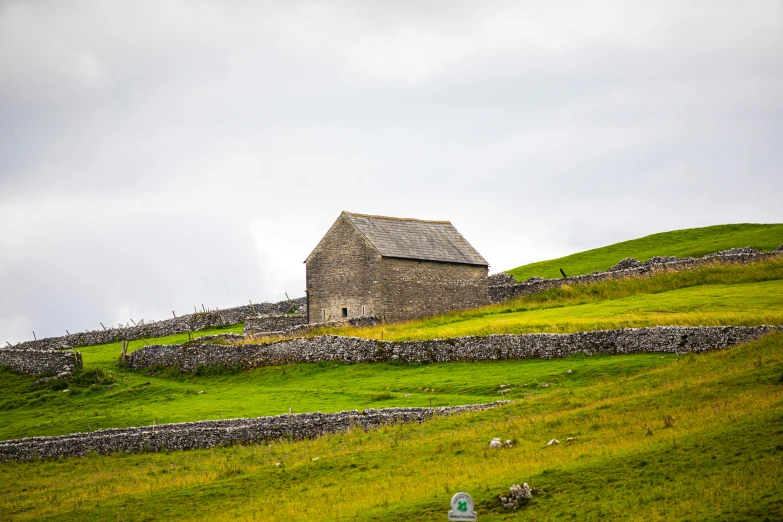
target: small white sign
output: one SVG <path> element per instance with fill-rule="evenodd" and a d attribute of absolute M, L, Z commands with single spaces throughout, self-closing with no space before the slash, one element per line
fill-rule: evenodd
<path fill-rule="evenodd" d="M 448 521 L 477 521 L 477 516 L 474 510 L 474 502 L 471 496 L 467 493 L 463 492 L 459 492 L 454 495 L 451 500 L 451 509 L 448 514 Z"/>

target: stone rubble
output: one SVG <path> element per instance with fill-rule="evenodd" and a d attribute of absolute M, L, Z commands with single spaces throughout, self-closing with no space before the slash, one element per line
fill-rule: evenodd
<path fill-rule="evenodd" d="M 502 506 L 507 509 L 516 509 L 521 505 L 523 505 L 533 498 L 533 492 L 527 483 L 523 483 L 523 485 L 516 484 L 511 486 L 510 488 L 508 497 L 502 496 L 500 499 Z"/>
<path fill-rule="evenodd" d="M 615 265 L 607 270 L 609 272 L 613 272 L 617 271 L 631 269 L 640 267 L 645 265 L 634 258 L 630 257 L 629 258 L 625 258 L 620 261 Z"/>

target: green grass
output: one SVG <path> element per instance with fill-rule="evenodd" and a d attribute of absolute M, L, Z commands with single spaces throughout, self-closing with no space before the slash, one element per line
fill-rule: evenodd
<path fill-rule="evenodd" d="M 292 406 L 295 412 L 330 411 L 398 406 L 429 406 L 431 399 L 436 406 L 489 402 L 501 399 L 500 384 L 513 383 L 513 389 L 505 394 L 506 398 L 521 397 L 530 393 L 547 393 L 551 390 L 539 385 L 548 382 L 567 387 L 580 386 L 598 379 L 623 375 L 665 363 L 675 357 L 643 354 L 620 359 L 609 357 L 586 359 L 518 362 L 456 363 L 432 365 L 314 363 L 260 368 L 252 371 L 214 375 L 181 374 L 167 370 L 151 376 L 146 373 L 98 368 L 112 377 L 111 391 L 105 385 L 68 386 L 69 392 L 63 392 L 64 386 L 33 385 L 33 379 L 0 370 L 0 408 L 4 421 L 0 426 L 0 440 L 27 436 L 54 435 L 112 427 L 151 425 L 157 418 L 157 423 L 226 418 L 252 417 L 287 413 Z M 567 379 L 565 371 L 571 367 L 578 375 Z"/>
<path fill-rule="evenodd" d="M 560 258 L 521 266 L 507 271 L 519 281 L 525 280 L 532 276 L 551 278 L 560 278 L 560 267 L 570 276 L 585 274 L 608 269 L 623 258 L 632 257 L 643 262 L 655 256 L 698 257 L 718 251 L 732 248 L 750 246 L 763 251 L 772 251 L 783 243 L 783 224 L 733 224 L 672 231 L 652 235 L 574 254 Z"/>
<path fill-rule="evenodd" d="M 310 441 L 255 444 L 166 454 L 119 455 L 0 465 L 0 520 L 161 520 L 443 520 L 452 494 L 463 489 L 474 495 L 481 520 L 591 520 L 756 519 L 783 520 L 783 487 L 779 484 L 783 460 L 783 334 L 775 334 L 745 345 L 701 355 L 646 354 L 539 360 L 435 364 L 297 364 L 244 371 L 203 369 L 188 375 L 171 370 L 131 371 L 117 366 L 120 343 L 81 348 L 86 368 L 69 379 L 34 384 L 35 378 L 0 370 L 0 439 L 61 434 L 101 428 L 285 413 L 374 407 L 441 405 L 487 402 L 501 398 L 501 389 L 514 403 L 494 410 L 434 420 L 420 425 L 390 426 L 368 433 L 358 430 Z M 366 329 L 335 329 L 333 333 L 400 339 L 511 332 L 566 331 L 664 324 L 783 324 L 783 259 L 743 266 L 716 266 L 652 277 L 564 287 L 503 304 L 411 322 Z M 503 512 L 496 497 L 521 481 L 543 490 L 528 506 L 512 514 Z M 514 448 L 490 451 L 487 444 L 494 437 L 514 440 Z M 146 342 L 182 343 L 188 335 L 177 335 Z M 197 333 L 241 332 L 241 324 Z M 552 437 L 562 441 L 557 447 L 544 446 Z M 143 341 L 132 341 L 130 351 L 145 346 Z"/>
<path fill-rule="evenodd" d="M 289 412 L 328 411 L 370 407 L 419 406 L 464 404 L 492 401 L 499 398 L 499 385 L 506 382 L 517 384 L 507 397 L 519 397 L 529 392 L 548 393 L 537 384 L 556 381 L 571 361 L 504 362 L 473 364 L 415 365 L 385 364 L 376 365 L 306 364 L 259 368 L 249 372 L 202 369 L 190 375 L 172 371 L 130 371 L 117 367 L 120 343 L 81 348 L 86 373 L 100 369 L 102 373 L 66 382 L 33 385 L 33 378 L 0 371 L 0 439 L 39 435 L 54 435 L 101 428 L 199 420 L 271 415 Z M 428 338 L 513 332 L 569 331 L 663 324 L 783 324 L 783 259 L 746 266 L 719 266 L 644 278 L 562 288 L 504 304 L 407 323 L 360 329 L 336 329 L 335 333 L 390 339 Z M 640 355 L 622 359 L 598 358 L 580 361 L 580 375 L 593 375 L 591 368 L 613 377 L 667 361 L 659 356 Z M 146 342 L 181 343 L 188 338 L 184 334 Z M 145 346 L 141 341 L 132 341 L 130 351 Z"/>
<path fill-rule="evenodd" d="M 469 491 L 476 501 L 480 520 L 744 520 L 783 520 L 783 488 L 780 481 L 783 456 L 783 335 L 776 334 L 748 344 L 707 354 L 668 358 L 658 365 L 641 365 L 633 371 L 587 377 L 578 386 L 568 384 L 592 365 L 635 358 L 566 359 L 552 363 L 579 368 L 543 393 L 527 395 L 502 408 L 411 425 L 393 426 L 366 433 L 360 429 L 311 441 L 259 444 L 173 453 L 116 456 L 0 465 L 4 494 L 0 499 L 0 518 L 18 520 L 143 520 L 174 519 L 205 520 L 445 520 L 450 497 L 457 491 Z M 496 498 L 512 485 L 524 481 L 544 491 L 520 511 L 505 514 Z M 488 441 L 495 436 L 516 441 L 512 449 L 488 450 Z M 544 362 L 519 361 L 511 366 L 532 367 Z M 546 440 L 558 438 L 562 444 L 546 448 Z M 501 365 L 487 364 L 475 368 L 507 368 Z M 666 428 L 666 416 L 674 417 L 674 425 Z"/>
<path fill-rule="evenodd" d="M 121 342 L 115 342 L 102 345 L 98 345 L 86 347 L 77 347 L 76 350 L 82 352 L 85 367 L 99 366 L 108 367 L 114 366 L 121 352 Z M 186 333 L 142 340 L 129 341 L 128 353 L 129 353 L 148 344 L 182 344 L 189 340 L 187 332 Z M 192 338 L 197 338 L 205 336 L 226 333 L 235 333 L 242 334 L 244 324 L 236 324 L 223 327 L 212 327 L 197 331 L 192 332 Z"/>
<path fill-rule="evenodd" d="M 495 305 L 402 323 L 387 324 L 366 328 L 326 328 L 315 331 L 311 335 L 328 333 L 391 340 L 430 339 L 469 335 L 487 335 L 496 333 L 569 332 L 630 327 L 644 327 L 664 325 L 742 325 L 783 324 L 783 258 L 749 265 L 721 265 L 660 275 L 602 282 L 597 284 L 567 286 Z"/>

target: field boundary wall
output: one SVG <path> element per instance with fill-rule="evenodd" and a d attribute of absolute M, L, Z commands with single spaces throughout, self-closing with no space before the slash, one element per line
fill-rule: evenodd
<path fill-rule="evenodd" d="M 0 441 L 0 462 L 13 461 L 24 461 L 62 457 L 83 457 L 92 451 L 103 455 L 120 452 L 134 453 L 199 449 L 241 443 L 281 440 L 297 440 L 314 438 L 328 434 L 343 432 L 356 427 L 368 430 L 384 425 L 406 422 L 421 422 L 436 417 L 489 409 L 510 402 L 498 401 L 493 403 L 432 408 L 399 408 L 352 410 L 333 413 L 304 413 L 253 418 L 166 424 L 140 427 L 106 429 L 60 436 L 37 437 Z"/>
<path fill-rule="evenodd" d="M 348 364 L 396 361 L 410 363 L 535 359 L 548 359 L 569 356 L 582 353 L 586 355 L 644 353 L 698 353 L 724 348 L 752 340 L 771 332 L 783 331 L 783 327 L 773 326 L 744 327 L 740 326 L 694 327 L 665 326 L 661 327 L 590 331 L 560 334 L 553 333 L 509 334 L 414 341 L 387 341 L 331 335 L 285 340 L 267 344 L 221 345 L 212 344 L 174 345 L 154 345 L 141 348 L 130 354 L 127 363 L 131 369 L 154 367 L 175 367 L 188 372 L 196 370 L 200 366 L 216 366 L 253 368 L 269 365 L 334 361 Z"/>

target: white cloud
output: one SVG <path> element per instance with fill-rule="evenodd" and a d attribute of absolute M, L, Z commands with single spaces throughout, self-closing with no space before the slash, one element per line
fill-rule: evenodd
<path fill-rule="evenodd" d="M 0 4 L 0 340 L 28 339 L 28 329 L 45 336 L 129 320 L 163 318 L 201 305 L 223 307 L 302 294 L 305 258 L 342 210 L 451 220 L 498 270 L 667 229 L 731 222 L 781 221 L 783 106 L 783 42 L 779 2 L 616 3 L 470 2 L 395 4 L 298 2 L 234 4 L 215 2 L 4 2 Z"/>

